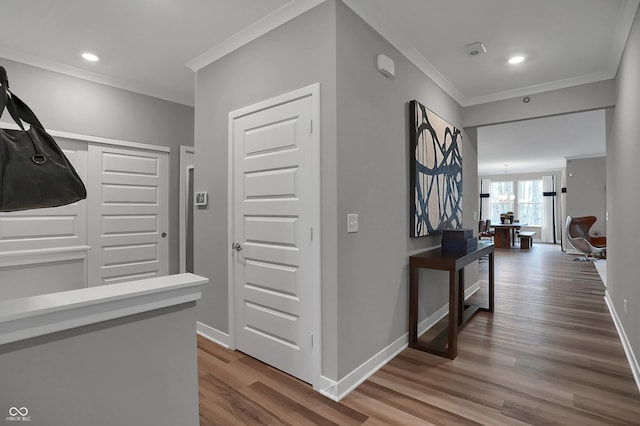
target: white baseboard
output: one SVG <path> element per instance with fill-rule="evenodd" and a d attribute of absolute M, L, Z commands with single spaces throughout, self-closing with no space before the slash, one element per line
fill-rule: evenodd
<path fill-rule="evenodd" d="M 327 397 L 337 402 L 366 380 L 406 348 L 408 347 L 408 333 L 404 333 L 401 337 L 366 361 L 342 379 L 336 382 L 321 375 L 322 382 L 318 388 L 318 392 Z"/>
<path fill-rule="evenodd" d="M 196 322 L 196 329 L 197 333 L 203 337 L 216 343 L 228 349 L 234 349 L 231 344 L 231 339 L 228 333 L 222 332 L 214 328 L 200 322 Z"/>
<path fill-rule="evenodd" d="M 640 366 L 620 320 L 610 298 L 608 291 L 605 291 L 605 300 L 621 341 L 637 386 L 640 391 Z"/>
<path fill-rule="evenodd" d="M 475 293 L 480 290 L 480 286 L 479 281 L 476 281 L 474 284 L 465 289 L 465 296 L 464 294 L 465 300 Z"/>
<path fill-rule="evenodd" d="M 406 333 L 388 346 L 380 351 L 351 372 L 341 380 L 337 381 L 321 376 L 321 384 L 313 387 L 321 394 L 337 402 L 366 380 L 395 357 L 401 352 L 408 347 L 408 333 Z M 418 323 L 418 335 L 421 335 L 443 318 L 448 314 L 448 303 L 431 315 Z M 481 288 L 478 281 L 465 290 L 465 299 L 471 296 Z"/>
<path fill-rule="evenodd" d="M 448 315 L 448 303 L 438 310 L 433 314 L 418 323 L 418 337 L 424 333 L 446 316 Z M 479 281 L 475 281 L 477 282 L 465 289 L 465 294 L 464 296 L 465 300 L 475 293 L 480 290 L 480 286 Z"/>

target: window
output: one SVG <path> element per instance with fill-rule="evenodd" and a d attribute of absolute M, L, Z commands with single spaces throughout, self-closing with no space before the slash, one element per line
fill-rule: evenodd
<path fill-rule="evenodd" d="M 491 181 L 491 213 L 490 218 L 493 223 L 500 223 L 500 214 L 505 213 L 510 211 L 514 213 L 516 219 L 531 226 L 542 226 L 542 208 L 543 190 L 542 179 L 538 180 L 506 181 Z"/>
<path fill-rule="evenodd" d="M 492 223 L 500 223 L 500 214 L 515 210 L 514 202 L 515 198 L 513 181 L 491 181 L 491 213 L 490 218 Z"/>
<path fill-rule="evenodd" d="M 542 226 L 542 214 L 543 210 L 542 205 L 543 201 L 543 187 L 542 180 L 530 180 L 526 181 L 518 181 L 518 214 L 521 222 L 526 223 L 531 226 Z"/>

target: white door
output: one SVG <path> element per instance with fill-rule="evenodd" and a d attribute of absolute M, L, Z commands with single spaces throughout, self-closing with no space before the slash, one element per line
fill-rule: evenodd
<path fill-rule="evenodd" d="M 92 286 L 168 275 L 168 153 L 105 146 L 91 145 L 89 149 L 88 209 L 90 219 L 89 242 L 91 249 L 89 260 L 89 285 Z"/>
<path fill-rule="evenodd" d="M 230 114 L 230 130 L 233 153 L 234 216 L 233 242 L 237 245 L 234 256 L 235 300 L 235 336 L 237 349 L 309 383 L 313 383 L 319 364 L 320 249 L 319 230 L 320 205 L 319 164 L 319 135 L 313 129 L 312 119 L 317 110 L 318 94 L 317 85 L 234 112 Z"/>

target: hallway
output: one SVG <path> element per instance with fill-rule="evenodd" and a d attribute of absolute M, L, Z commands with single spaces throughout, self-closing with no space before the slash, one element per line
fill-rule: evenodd
<path fill-rule="evenodd" d="M 496 308 L 494 314 L 478 313 L 459 333 L 458 356 L 454 361 L 410 349 L 403 352 L 338 403 L 325 398 L 306 385 L 241 353 L 224 349 L 199 337 L 200 412 L 201 424 L 379 424 L 514 425 L 523 424 L 604 425 L 640 424 L 640 395 L 604 300 L 604 287 L 593 264 L 573 261 L 574 256 L 563 254 L 558 246 L 535 243 L 531 251 L 511 250 L 496 250 Z M 487 262 L 480 264 L 481 290 L 471 297 L 486 300 L 484 293 Z"/>

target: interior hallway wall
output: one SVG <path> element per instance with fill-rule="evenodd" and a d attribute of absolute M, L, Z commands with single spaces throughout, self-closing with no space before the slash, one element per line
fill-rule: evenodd
<path fill-rule="evenodd" d="M 608 208 L 607 237 L 607 271 L 608 293 L 621 322 L 636 360 L 640 360 L 640 263 L 637 259 L 638 233 L 637 215 L 640 210 L 640 198 L 637 191 L 637 185 L 640 180 L 640 168 L 637 163 L 640 157 L 640 77 L 640 10 L 636 15 L 616 78 L 617 100 L 613 118 L 612 135 L 608 138 L 607 155 L 607 175 L 610 179 L 607 183 L 607 194 L 611 196 Z M 625 298 L 629 309 L 625 314 L 624 305 Z M 640 371 L 636 370 L 636 378 L 640 382 Z"/>
<path fill-rule="evenodd" d="M 9 60 L 0 57 L 0 65 L 6 68 L 8 74 L 10 87 L 35 113 L 46 128 L 52 130 L 157 145 L 166 146 L 171 149 L 169 157 L 169 273 L 179 273 L 179 161 L 180 145 L 193 146 L 193 123 L 194 111 L 192 107 L 69 76 Z M 12 123 L 11 117 L 4 113 L 0 121 Z"/>
<path fill-rule="evenodd" d="M 596 216 L 597 220 L 591 228 L 592 235 L 606 235 L 606 223 L 605 219 L 606 209 L 606 157 L 595 157 L 593 158 L 571 159 L 567 161 L 566 169 L 567 177 L 567 183 L 566 204 L 567 214 L 573 217 L 592 216 Z"/>
<path fill-rule="evenodd" d="M 335 72 L 335 2 L 327 1 L 198 71 L 197 80 L 195 113 L 195 167 L 196 173 L 195 190 L 209 192 L 209 206 L 195 210 L 195 273 L 210 278 L 210 285 L 203 289 L 202 298 L 198 306 L 198 321 L 221 332 L 229 332 L 228 315 L 228 264 L 231 254 L 227 239 L 228 223 L 228 116 L 229 112 L 314 83 L 320 83 L 321 120 L 321 184 L 322 298 L 322 344 L 323 374 L 334 378 L 337 370 L 337 347 L 335 333 L 337 326 L 336 295 L 336 187 L 336 122 L 335 99 L 336 95 Z"/>
<path fill-rule="evenodd" d="M 337 2 L 337 21 L 338 213 L 338 312 L 339 378 L 343 377 L 408 331 L 408 257 L 427 248 L 440 245 L 441 234 L 419 238 L 409 238 L 411 193 L 410 188 L 409 101 L 415 99 L 452 124 L 462 130 L 461 107 L 370 26 L 341 2 Z M 477 148 L 463 131 L 463 227 L 473 229 L 473 213 L 479 209 L 475 193 L 477 185 Z M 423 271 L 420 293 L 420 321 L 448 304 L 448 275 L 441 271 Z M 379 73 L 376 66 L 377 55 L 383 53 L 395 61 L 395 77 L 388 78 Z M 347 234 L 347 213 L 359 213 L 359 232 Z M 477 282 L 477 265 L 467 267 L 466 282 Z"/>
<path fill-rule="evenodd" d="M 408 255 L 440 244 L 440 236 L 409 239 L 409 174 L 408 101 L 417 99 L 457 126 L 461 126 L 461 107 L 343 4 L 332 0 L 322 4 L 200 70 L 197 77 L 196 104 L 196 191 L 210 191 L 210 207 L 196 210 L 196 273 L 210 277 L 213 285 L 204 290 L 197 317 L 202 323 L 222 332 L 228 332 L 228 264 L 231 251 L 227 244 L 228 210 L 228 112 L 316 82 L 321 83 L 322 264 L 322 374 L 329 379 L 339 380 L 395 341 L 405 336 L 408 330 Z M 422 296 L 421 314 L 424 318 L 446 304 L 448 277 L 440 271 L 423 278 L 432 280 Z M 463 134 L 464 190 L 473 193 L 477 185 L 476 146 Z M 396 61 L 396 78 L 389 80 L 379 74 L 375 66 L 378 53 L 385 53 Z M 471 228 L 477 205 L 475 197 L 463 197 L 464 221 Z M 346 213 L 359 213 L 361 230 L 355 234 L 346 234 Z M 468 281 L 477 281 L 477 267 L 469 267 Z"/>

